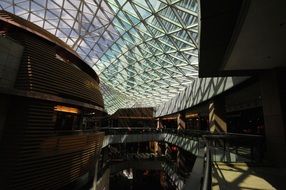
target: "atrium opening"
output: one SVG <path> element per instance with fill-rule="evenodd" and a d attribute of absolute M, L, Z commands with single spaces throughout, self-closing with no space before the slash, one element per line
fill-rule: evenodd
<path fill-rule="evenodd" d="M 286 0 L 216 0 L 11 0 L 0 0 L 0 189 L 104 190 L 131 189 L 177 190 L 238 189 L 286 189 L 284 179 L 286 175 L 286 103 L 285 99 L 286 63 Z"/>

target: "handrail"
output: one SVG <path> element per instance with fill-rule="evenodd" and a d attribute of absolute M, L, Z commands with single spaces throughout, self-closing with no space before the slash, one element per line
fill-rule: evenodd
<path fill-rule="evenodd" d="M 212 133 L 204 135 L 204 137 L 211 138 L 233 138 L 237 137 L 242 138 L 240 137 L 251 138 L 263 138 L 263 135 L 248 134 L 238 133 L 225 133 L 211 134 Z"/>
<path fill-rule="evenodd" d="M 63 135 L 78 134 L 85 134 L 89 133 L 102 132 L 102 131 L 95 129 L 97 130 L 93 129 L 88 129 L 86 130 L 55 130 L 54 133 L 58 135 Z"/>
<path fill-rule="evenodd" d="M 200 181 L 201 189 L 203 190 L 207 190 L 211 189 L 212 177 L 212 160 L 216 161 L 216 152 L 223 151 L 228 154 L 231 152 L 235 151 L 237 152 L 233 152 L 241 158 L 246 158 L 253 162 L 260 161 L 261 158 L 260 151 L 262 151 L 261 147 L 261 143 L 254 143 L 263 140 L 264 137 L 261 135 L 250 134 L 234 133 L 226 133 L 214 134 L 207 131 L 194 130 L 190 129 L 182 130 L 178 130 L 175 128 L 171 128 L 159 129 L 146 127 L 142 127 L 130 128 L 125 127 L 123 128 L 100 128 L 104 131 L 104 129 L 112 131 L 112 129 L 115 133 L 118 129 L 118 134 L 122 133 L 131 134 L 136 132 L 141 134 L 142 132 L 147 134 L 149 132 L 172 133 L 180 136 L 182 135 L 187 138 L 192 137 L 199 137 L 198 140 L 200 142 L 205 142 L 200 145 L 205 145 L 205 149 L 203 157 L 204 159 L 204 163 L 202 167 L 202 181 Z M 239 148 L 246 148 L 249 152 L 241 154 Z M 242 145 L 237 139 L 241 139 Z M 238 141 L 241 147 L 236 145 Z M 249 154 L 252 157 L 248 158 Z M 137 131 L 141 129 L 143 131 Z"/>
<path fill-rule="evenodd" d="M 197 135 L 201 136 L 210 133 L 207 131 L 198 130 L 188 129 L 182 130 L 178 130 L 175 128 L 167 128 L 159 129 L 152 127 L 114 127 L 103 127 L 99 129 L 101 130 L 99 131 L 104 131 L 108 133 L 113 132 L 120 133 L 124 132 L 128 133 L 132 133 L 140 131 L 140 132 L 144 132 L 149 133 L 147 132 L 166 133 L 174 133 L 180 135 Z"/>
<path fill-rule="evenodd" d="M 99 129 L 104 130 L 122 130 L 120 129 L 125 130 L 132 129 L 130 130 L 135 129 L 157 129 L 153 127 L 103 127 Z"/>
<path fill-rule="evenodd" d="M 213 145 L 209 145 L 209 141 L 212 139 L 234 139 L 238 138 L 247 139 L 252 139 L 250 140 L 256 139 L 260 140 L 265 137 L 261 136 L 263 135 L 246 134 L 230 133 L 224 133 L 222 134 L 212 134 L 204 135 L 202 136 L 204 140 L 205 144 L 205 149 L 204 160 L 205 158 L 204 165 L 204 172 L 202 186 L 202 190 L 210 190 L 211 188 L 211 184 L 212 180 L 211 176 L 212 166 L 212 157 L 211 146 Z"/>
<path fill-rule="evenodd" d="M 211 188 L 211 170 L 212 172 L 211 163 L 211 154 L 210 149 L 208 145 L 208 143 L 205 139 L 206 143 L 205 152 L 204 159 L 205 157 L 204 168 L 204 173 L 202 187 L 201 189 L 204 190 L 210 190 Z"/>
<path fill-rule="evenodd" d="M 194 133 L 205 135 L 209 135 L 211 137 L 251 137 L 258 137 L 260 138 L 264 136 L 260 135 L 253 134 L 237 133 L 229 133 L 231 132 L 219 133 L 215 134 L 205 130 L 187 129 L 179 130 L 175 128 L 167 128 L 159 129 L 152 127 L 103 127 L 98 129 L 102 131 L 111 130 L 116 130 L 120 131 L 122 130 L 131 131 L 141 130 L 166 132 L 172 131 L 173 132 L 178 132 L 184 134 L 188 134 L 189 132 Z"/>

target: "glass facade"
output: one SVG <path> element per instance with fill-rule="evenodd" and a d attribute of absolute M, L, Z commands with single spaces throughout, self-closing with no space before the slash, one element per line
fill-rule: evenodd
<path fill-rule="evenodd" d="M 1 0 L 0 8 L 28 20 L 52 33 L 73 48 L 99 75 L 106 109 L 111 114 L 119 108 L 130 107 L 152 107 L 170 99 L 182 90 L 196 78 L 198 73 L 199 20 L 198 22 L 199 8 L 197 0 L 32 0 Z"/>

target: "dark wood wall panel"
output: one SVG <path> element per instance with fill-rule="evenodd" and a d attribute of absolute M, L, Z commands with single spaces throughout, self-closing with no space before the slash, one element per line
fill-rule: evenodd
<path fill-rule="evenodd" d="M 95 131 L 72 131 L 72 127 L 62 128 L 67 131 L 59 131 L 56 127 L 56 116 L 60 122 L 63 113 L 56 113 L 54 107 L 62 101 L 64 106 L 78 108 L 81 112 L 80 117 L 87 112 L 94 112 L 101 115 L 99 107 L 103 108 L 103 101 L 98 82 L 98 76 L 64 43 L 44 30 L 24 20 L 0 10 L 0 25 L 3 36 L 16 41 L 25 47 L 14 87 L 10 92 L 18 92 L 7 95 L 7 115 L 0 139 L 0 189 L 11 189 L 15 190 L 20 189 L 59 189 L 75 181 L 85 174 L 94 169 L 95 159 L 100 152 L 104 137 L 104 133 Z M 50 101 L 54 94 L 57 103 Z M 69 105 L 77 102 L 77 106 Z M 34 96 L 26 96 L 32 93 Z M 2 19 L 7 18 L 8 22 Z M 61 59 L 57 53 L 61 55 Z"/>
<path fill-rule="evenodd" d="M 36 37 L 25 34 L 15 36 L 14 34 L 10 34 L 11 37 L 21 42 L 25 46 L 23 57 L 15 87 L 22 90 L 26 90 L 40 92 L 83 101 L 95 104 L 103 107 L 103 100 L 100 92 L 98 83 L 94 79 L 71 63 L 65 62 L 57 58 L 56 57 L 56 51 L 55 47 Z"/>
<path fill-rule="evenodd" d="M 9 116 L 7 119 L 7 126 L 4 139 L 6 144 L 13 145 L 18 148 L 13 152 L 5 151 L 6 158 L 5 162 L 9 164 L 5 171 L 10 170 L 10 174 L 8 178 L 8 185 L 7 189 L 57 189 L 66 185 L 72 182 L 89 171 L 93 167 L 95 155 L 99 154 L 105 134 L 97 132 L 66 132 L 62 134 L 53 129 L 54 124 L 53 119 L 54 112 L 53 109 L 54 105 L 50 102 L 44 102 L 21 98 L 12 101 L 10 107 Z M 14 109 L 18 106 L 21 109 Z M 9 138 L 13 135 L 15 138 Z"/>

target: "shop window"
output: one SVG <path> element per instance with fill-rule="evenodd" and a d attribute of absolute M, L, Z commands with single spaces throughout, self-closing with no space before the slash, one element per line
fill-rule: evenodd
<path fill-rule="evenodd" d="M 54 116 L 53 120 L 55 124 L 55 129 L 60 131 L 61 130 L 94 130 L 99 128 L 101 124 L 100 122 L 100 118 L 96 117 L 96 113 L 91 110 L 80 110 L 77 108 L 70 107 L 59 105 L 58 105 L 54 107 Z"/>
<path fill-rule="evenodd" d="M 76 108 L 69 107 L 65 106 L 58 105 L 54 107 L 55 113 L 55 129 L 60 130 L 80 130 L 80 124 L 81 126 L 80 117 L 80 111 Z"/>

